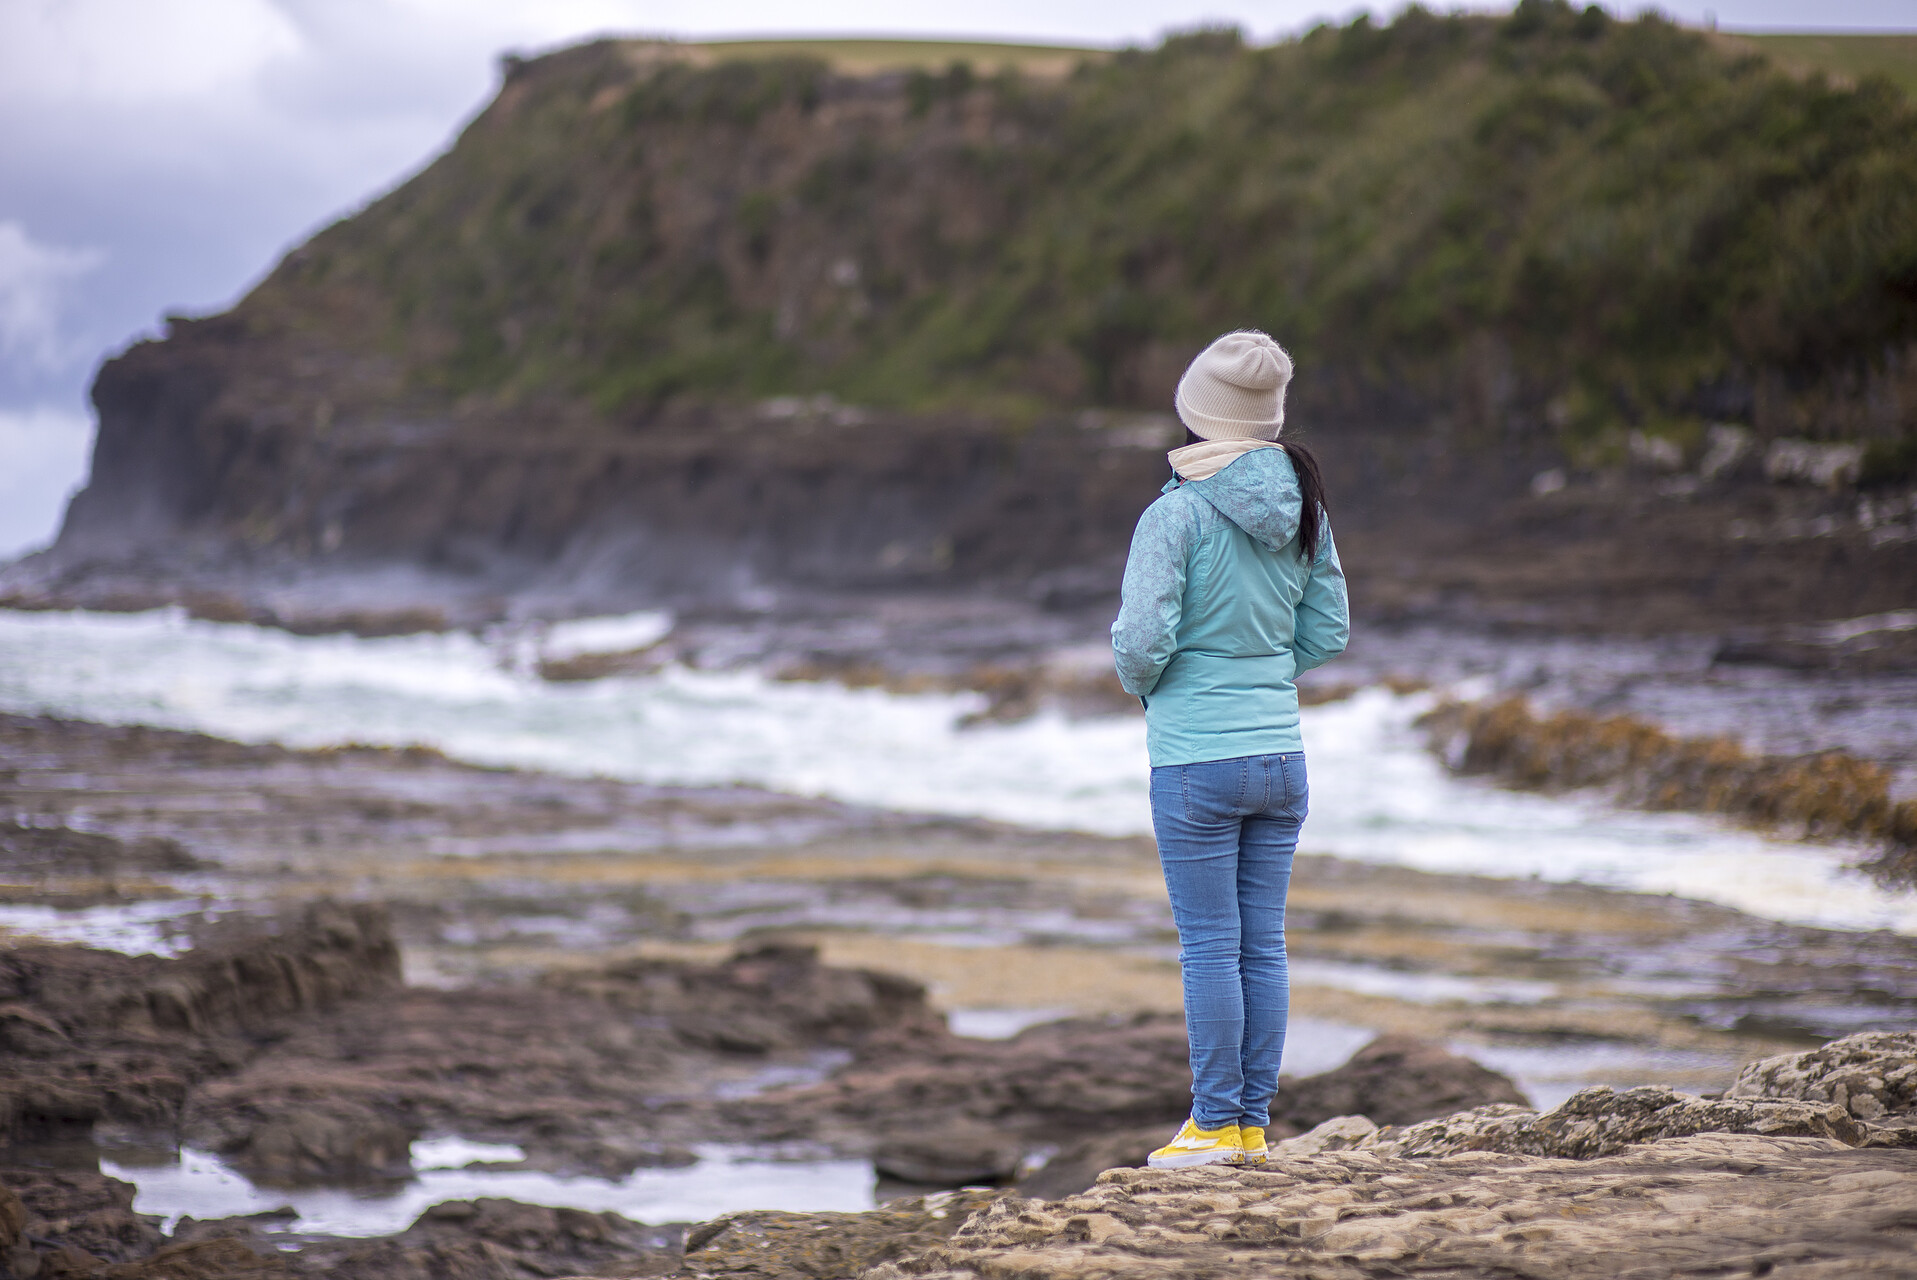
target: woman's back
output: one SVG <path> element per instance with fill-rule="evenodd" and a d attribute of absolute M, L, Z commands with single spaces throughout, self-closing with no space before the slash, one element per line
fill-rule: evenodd
<path fill-rule="evenodd" d="M 1123 609 L 1112 631 L 1121 684 L 1145 698 L 1150 756 L 1155 766 L 1300 750 L 1295 676 L 1342 652 L 1348 633 L 1344 578 L 1328 526 L 1320 511 L 1317 556 L 1309 562 L 1301 555 L 1299 534 L 1303 505 L 1299 477 L 1285 448 L 1248 451 L 1208 479 L 1174 483 L 1142 516 L 1125 576 Z"/>

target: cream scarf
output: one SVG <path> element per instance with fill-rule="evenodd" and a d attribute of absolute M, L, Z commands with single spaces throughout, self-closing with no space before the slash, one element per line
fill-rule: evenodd
<path fill-rule="evenodd" d="M 1167 457 L 1172 468 L 1181 479 L 1188 481 L 1201 481 L 1217 474 L 1238 457 L 1252 450 L 1279 447 L 1275 441 L 1248 439 L 1225 439 L 1191 444 L 1169 451 Z"/>

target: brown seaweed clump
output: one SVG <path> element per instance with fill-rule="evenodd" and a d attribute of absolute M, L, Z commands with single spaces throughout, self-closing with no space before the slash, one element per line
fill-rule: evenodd
<path fill-rule="evenodd" d="M 1496 701 L 1442 704 L 1420 720 L 1435 747 L 1457 773 L 1495 776 L 1519 788 L 1549 791 L 1595 786 L 1614 787 L 1624 803 L 1652 810 L 1686 810 L 1724 815 L 1758 828 L 1813 837 L 1860 839 L 1881 847 L 1864 868 L 1886 884 L 1917 885 L 1917 801 L 1892 801 L 1889 773 L 1883 766 L 1839 750 L 1787 757 L 1752 755 L 1728 737 L 1677 737 L 1632 716 L 1599 716 L 1570 709 L 1539 717 L 1521 696 Z"/>

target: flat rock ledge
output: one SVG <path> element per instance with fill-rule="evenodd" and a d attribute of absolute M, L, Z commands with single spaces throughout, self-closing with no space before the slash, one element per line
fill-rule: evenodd
<path fill-rule="evenodd" d="M 1087 1192 L 1050 1201 L 980 1190 L 898 1204 L 863 1215 L 741 1215 L 692 1229 L 682 1274 L 716 1280 L 906 1280 L 1125 1280 L 1130 1277 L 1296 1277 L 1300 1280 L 1356 1280 L 1373 1277 L 1526 1277 L 1535 1280 L 1646 1280 L 1694 1276 L 1823 1280 L 1917 1276 L 1917 1114 L 1909 1108 L 1917 1036 L 1869 1034 L 1746 1067 L 1730 1097 L 1706 1098 L 1656 1088 L 1583 1090 L 1547 1114 L 1500 1102 L 1419 1123 L 1381 1128 L 1362 1116 L 1339 1116 L 1276 1146 L 1261 1168 L 1108 1169 Z"/>
<path fill-rule="evenodd" d="M 1832 1139 L 1703 1134 L 1647 1144 L 1592 1161 L 1474 1152 L 1421 1160 L 1356 1150 L 1276 1160 L 1261 1169 L 1111 1170 L 1086 1194 L 1055 1203 L 1003 1199 L 972 1218 L 946 1243 L 866 1271 L 867 1280 L 920 1276 L 942 1280 L 1181 1276 L 1296 1276 L 1322 1280 L 1393 1276 L 1515 1276 L 1618 1280 L 1686 1275 L 1800 1277 L 1917 1276 L 1917 1152 L 1854 1149 Z"/>
<path fill-rule="evenodd" d="M 1357 1149 L 1274 1160 L 1261 1169 L 1109 1170 L 1089 1192 L 1052 1203 L 999 1193 L 942 1240 L 963 1201 L 945 1204 L 946 1222 L 930 1220 L 921 1204 L 869 1215 L 744 1215 L 706 1236 L 697 1228 L 688 1241 L 687 1274 L 717 1279 L 808 1280 L 861 1276 L 866 1280 L 1120 1280 L 1127 1277 L 1294 1277 L 1325 1280 L 1412 1276 L 1632 1280 L 1684 1276 L 1806 1278 L 1917 1277 L 1917 1151 L 1851 1148 L 1835 1139 L 1701 1133 L 1637 1146 L 1603 1158 L 1582 1161 L 1475 1151 L 1426 1160 Z"/>

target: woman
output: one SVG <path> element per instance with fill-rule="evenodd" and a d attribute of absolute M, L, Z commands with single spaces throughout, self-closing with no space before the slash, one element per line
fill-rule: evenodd
<path fill-rule="evenodd" d="M 1153 1168 L 1262 1161 L 1289 1013 L 1284 911 L 1292 859 L 1308 803 L 1295 677 L 1341 653 L 1349 635 L 1345 585 L 1324 508 L 1320 472 L 1309 451 L 1277 443 L 1292 363 L 1284 349 L 1262 332 L 1240 331 L 1219 338 L 1194 359 L 1179 383 L 1174 403 L 1191 442 L 1167 455 L 1175 474 L 1138 522 L 1126 567 L 1121 612 L 1111 631 L 1120 681 L 1145 703 L 1155 833 L 1177 928 L 1193 1080 L 1192 1114 L 1171 1143 L 1150 1155 Z"/>

